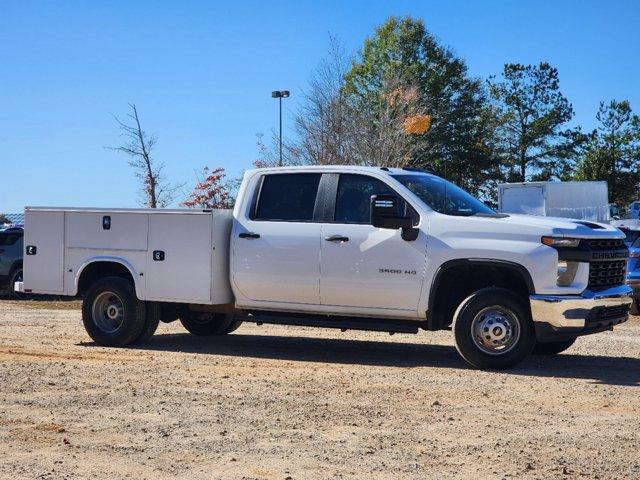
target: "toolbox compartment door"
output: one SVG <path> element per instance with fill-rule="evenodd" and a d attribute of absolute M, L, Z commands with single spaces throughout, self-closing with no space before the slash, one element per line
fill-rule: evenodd
<path fill-rule="evenodd" d="M 26 292 L 34 292 L 46 294 L 62 294 L 64 290 L 64 223 L 65 213 L 61 211 L 31 210 L 27 209 L 25 217 L 25 247 L 23 263 L 24 275 L 24 288 Z"/>
<path fill-rule="evenodd" d="M 149 241 L 147 255 L 147 269 L 146 276 L 147 300 L 168 301 L 207 304 L 211 304 L 212 258 L 212 213 L 189 214 L 181 213 L 150 213 L 149 218 Z"/>

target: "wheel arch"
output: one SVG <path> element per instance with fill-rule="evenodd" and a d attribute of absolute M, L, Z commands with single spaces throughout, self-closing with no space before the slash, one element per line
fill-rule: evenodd
<path fill-rule="evenodd" d="M 15 270 L 23 267 L 23 259 L 18 259 L 13 262 L 9 270 L 9 278 L 15 271 Z"/>
<path fill-rule="evenodd" d="M 120 257 L 101 256 L 97 256 L 88 259 L 79 267 L 76 273 L 74 281 L 73 290 L 69 293 L 72 295 L 80 295 L 84 294 L 91 284 L 100 278 L 108 276 L 117 276 L 129 279 L 133 282 L 137 298 L 143 300 L 144 298 L 144 292 L 143 273 L 138 271 L 135 266 L 125 259 Z"/>
<path fill-rule="evenodd" d="M 427 330 L 440 330 L 450 324 L 449 314 L 456 310 L 451 304 L 464 299 L 467 295 L 478 289 L 493 286 L 503 287 L 527 296 L 527 308 L 529 308 L 528 295 L 536 292 L 530 272 L 522 265 L 514 262 L 503 260 L 476 258 L 478 259 L 455 259 L 447 261 L 438 267 L 429 291 L 427 318 Z M 447 288 L 456 278 L 456 274 L 464 274 L 466 279 L 464 287 L 449 295 L 445 298 L 439 294 L 442 287 Z M 482 279 L 469 275 L 472 273 L 479 274 Z M 510 281 L 514 283 L 505 283 Z"/>

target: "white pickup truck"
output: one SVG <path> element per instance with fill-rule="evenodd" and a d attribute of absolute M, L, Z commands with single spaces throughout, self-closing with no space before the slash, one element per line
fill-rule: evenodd
<path fill-rule="evenodd" d="M 508 368 L 532 353 L 553 354 L 568 349 L 578 336 L 608 330 L 627 319 L 632 290 L 624 284 L 627 252 L 621 231 L 607 225 L 564 219 L 498 214 L 453 184 L 428 173 L 406 169 L 338 166 L 334 167 L 289 167 L 246 171 L 234 211 L 68 208 L 26 207 L 24 281 L 15 283 L 17 291 L 83 297 L 82 321 L 90 337 L 100 345 L 119 346 L 149 340 L 160 322 L 178 320 L 195 335 L 222 335 L 234 331 L 242 321 L 352 329 L 415 333 L 421 330 L 453 330 L 457 350 L 468 363 L 479 368 Z"/>

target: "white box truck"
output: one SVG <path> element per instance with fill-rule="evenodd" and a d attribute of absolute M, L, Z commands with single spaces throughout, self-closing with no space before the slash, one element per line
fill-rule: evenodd
<path fill-rule="evenodd" d="M 499 211 L 505 213 L 523 214 L 576 219 L 598 222 L 609 222 L 608 188 L 606 181 L 585 181 L 555 182 L 542 182 L 506 183 L 498 186 Z"/>
<path fill-rule="evenodd" d="M 189 332 L 198 335 L 225 335 L 236 329 L 242 321 L 412 333 L 422 330 L 453 330 L 457 351 L 472 365 L 482 368 L 506 368 L 516 364 L 533 351 L 542 354 L 558 353 L 570 347 L 578 336 L 609 330 L 627 319 L 632 290 L 625 284 L 626 249 L 622 232 L 607 225 L 519 215 L 498 214 L 461 189 L 433 175 L 412 170 L 388 168 L 337 166 L 258 169 L 246 172 L 233 211 L 26 207 L 24 281 L 15 283 L 18 291 L 83 297 L 82 317 L 85 329 L 95 342 L 112 347 L 144 342 L 154 334 L 159 322 L 180 321 Z"/>

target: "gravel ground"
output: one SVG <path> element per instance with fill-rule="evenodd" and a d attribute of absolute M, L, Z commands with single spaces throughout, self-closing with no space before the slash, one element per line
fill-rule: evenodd
<path fill-rule="evenodd" d="M 457 355 L 449 332 L 389 336 L 385 334 L 245 324 L 231 336 L 205 339 L 193 337 L 176 324 L 161 325 L 154 339 L 144 347 L 116 349 L 96 347 L 83 331 L 77 302 L 41 302 L 0 300 L 0 478 L 59 479 L 110 478 L 158 479 L 181 478 L 268 479 L 589 478 L 640 478 L 640 322 L 635 318 L 611 332 L 580 339 L 568 352 L 555 357 L 530 359 L 511 372 L 483 372 L 469 369 Z"/>

